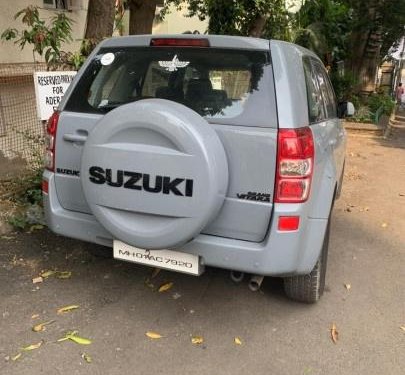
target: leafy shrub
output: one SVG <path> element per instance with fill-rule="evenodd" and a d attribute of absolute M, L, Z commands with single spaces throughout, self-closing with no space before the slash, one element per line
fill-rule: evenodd
<path fill-rule="evenodd" d="M 356 109 L 355 114 L 351 119 L 351 121 L 356 122 L 373 122 L 372 117 L 374 116 L 367 105 L 361 105 L 357 108 Z"/>
<path fill-rule="evenodd" d="M 375 113 L 382 106 L 382 110 L 385 115 L 390 116 L 395 107 L 395 103 L 391 98 L 389 95 L 383 94 L 373 94 L 368 98 L 367 102 L 371 112 Z"/>
<path fill-rule="evenodd" d="M 350 73 L 342 75 L 335 71 L 330 74 L 331 81 L 335 91 L 338 101 L 343 101 L 348 100 L 353 102 L 353 94 L 355 86 L 358 84 L 358 80 Z"/>

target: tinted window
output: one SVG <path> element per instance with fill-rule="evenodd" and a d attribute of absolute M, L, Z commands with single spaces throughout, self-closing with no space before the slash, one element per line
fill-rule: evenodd
<path fill-rule="evenodd" d="M 324 102 L 327 115 L 327 118 L 333 118 L 337 117 L 335 97 L 328 75 L 324 67 L 318 62 L 313 61 L 313 64 L 315 71 L 317 77 Z"/>
<path fill-rule="evenodd" d="M 246 110 L 251 97 L 260 95 L 258 88 L 264 76 L 263 72 L 269 65 L 269 54 L 263 51 L 228 50 L 209 48 L 170 48 L 160 47 L 144 48 L 138 47 L 101 50 L 86 70 L 69 98 L 65 109 L 80 112 L 104 113 L 123 104 L 147 98 L 159 98 L 171 100 L 185 105 L 206 117 L 221 118 L 231 118 L 239 115 Z"/>
<path fill-rule="evenodd" d="M 307 90 L 308 112 L 309 116 L 309 122 L 312 123 L 319 122 L 325 120 L 326 116 L 325 111 L 325 107 L 322 96 L 320 91 L 319 84 L 312 65 L 310 59 L 304 58 L 303 63 L 304 71 Z"/>

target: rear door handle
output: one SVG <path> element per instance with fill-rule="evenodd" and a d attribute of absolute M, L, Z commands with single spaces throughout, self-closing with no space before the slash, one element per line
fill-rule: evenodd
<path fill-rule="evenodd" d="M 86 140 L 88 135 L 86 131 L 82 131 L 76 134 L 70 134 L 68 133 L 63 135 L 63 139 L 66 141 L 76 143 L 85 143 Z"/>

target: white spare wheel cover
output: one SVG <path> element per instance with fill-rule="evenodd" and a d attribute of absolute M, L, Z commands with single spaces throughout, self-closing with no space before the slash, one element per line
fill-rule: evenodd
<path fill-rule="evenodd" d="M 197 236 L 217 215 L 223 204 L 228 185 L 228 165 L 223 145 L 211 125 L 194 111 L 178 103 L 160 99 L 148 99 L 120 106 L 101 118 L 89 135 L 82 154 L 81 179 L 85 196 L 91 210 L 100 223 L 117 239 L 134 246 L 147 249 L 160 249 L 176 247 Z"/>

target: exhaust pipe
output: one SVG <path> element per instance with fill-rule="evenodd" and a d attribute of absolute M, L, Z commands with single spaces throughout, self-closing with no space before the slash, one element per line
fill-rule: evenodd
<path fill-rule="evenodd" d="M 250 280 L 248 286 L 251 291 L 255 292 L 259 290 L 264 278 L 264 276 L 258 275 L 253 275 Z"/>
<path fill-rule="evenodd" d="M 242 282 L 242 281 L 244 277 L 244 273 L 239 271 L 231 271 L 230 273 L 230 277 L 233 282 L 238 283 Z"/>

